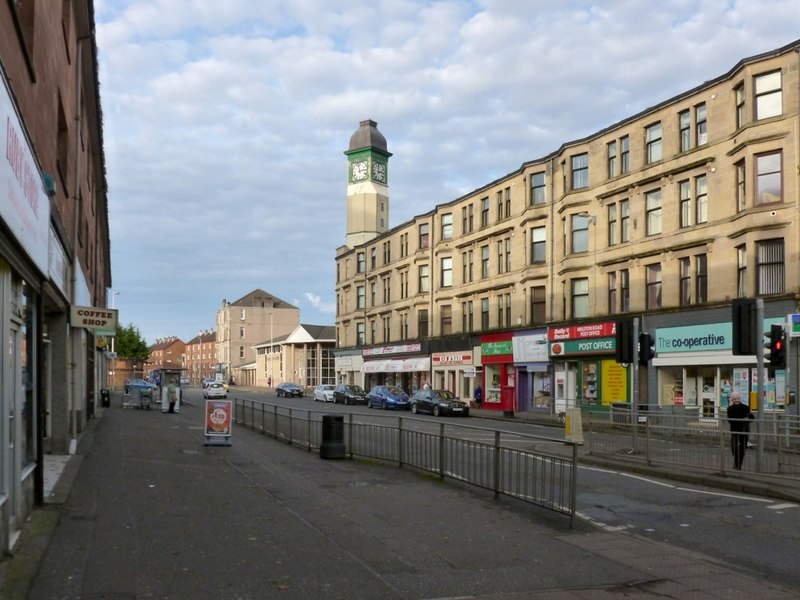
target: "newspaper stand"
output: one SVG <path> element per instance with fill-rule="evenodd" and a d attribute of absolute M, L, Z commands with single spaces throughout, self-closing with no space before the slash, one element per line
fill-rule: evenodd
<path fill-rule="evenodd" d="M 233 404 L 231 400 L 224 399 L 206 399 L 204 415 L 205 421 L 205 427 L 204 446 L 232 446 L 231 436 L 233 417 Z"/>

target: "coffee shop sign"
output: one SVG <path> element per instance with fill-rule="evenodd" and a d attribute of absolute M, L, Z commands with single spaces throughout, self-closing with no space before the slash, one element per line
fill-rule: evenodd
<path fill-rule="evenodd" d="M 113 309 L 79 306 L 71 306 L 70 325 L 73 327 L 80 327 L 90 329 L 96 329 L 100 328 L 107 329 L 116 329 L 118 320 L 118 311 Z"/>

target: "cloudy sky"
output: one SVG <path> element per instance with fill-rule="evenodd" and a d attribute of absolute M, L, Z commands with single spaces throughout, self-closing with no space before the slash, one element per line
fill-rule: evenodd
<path fill-rule="evenodd" d="M 134 324 L 149 343 L 172 334 L 187 342 L 202 329 L 212 329 L 223 298 L 233 302 L 258 287 L 300 308 L 303 324 L 335 323 L 335 249 L 344 243 L 348 141 L 362 119 L 375 119 L 393 155 L 390 162 L 391 227 L 516 170 L 521 165 L 726 72 L 742 59 L 800 39 L 800 15 L 796 0 L 611 0 L 592 3 L 576 0 L 372 0 L 95 0 L 110 212 L 114 301 L 123 325 Z"/>

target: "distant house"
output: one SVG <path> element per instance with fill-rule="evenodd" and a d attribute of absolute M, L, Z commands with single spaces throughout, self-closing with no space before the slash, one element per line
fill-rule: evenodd
<path fill-rule="evenodd" d="M 184 356 L 186 345 L 183 341 L 178 338 L 173 336 L 156 340 L 156 343 L 149 348 L 150 355 L 144 366 L 144 370 L 145 376 L 149 376 L 154 371 L 158 369 L 180 369 L 184 368 Z"/>
<path fill-rule="evenodd" d="M 216 370 L 217 361 L 216 358 L 216 333 L 212 330 L 202 331 L 196 336 L 186 343 L 184 368 L 186 375 L 193 384 L 199 384 L 204 378 L 213 377 Z"/>

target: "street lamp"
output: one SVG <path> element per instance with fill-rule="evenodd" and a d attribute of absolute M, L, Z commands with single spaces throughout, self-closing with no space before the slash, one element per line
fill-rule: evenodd
<path fill-rule="evenodd" d="M 116 361 L 115 346 L 116 330 L 111 340 L 112 363 L 112 383 L 111 381 L 112 388 L 116 385 Z M 112 293 L 111 302 L 111 309 L 114 310 L 115 308 L 115 299 L 121 292 L 117 291 Z M 119 323 L 117 318 L 117 329 L 119 329 Z"/>

